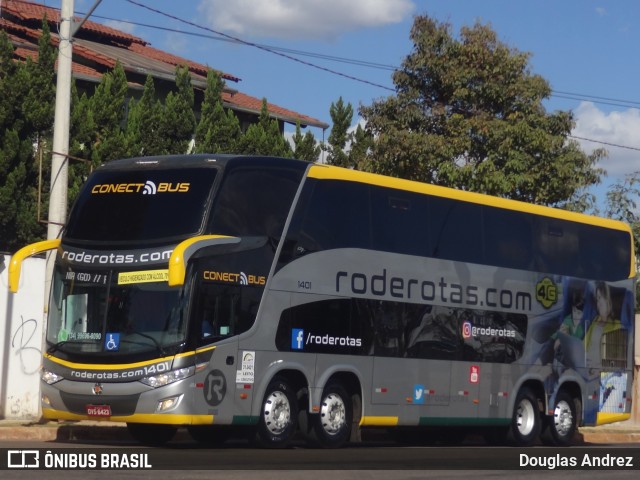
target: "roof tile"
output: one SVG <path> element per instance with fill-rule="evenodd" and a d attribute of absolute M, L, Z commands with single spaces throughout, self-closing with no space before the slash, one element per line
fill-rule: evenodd
<path fill-rule="evenodd" d="M 118 49 L 122 49 L 123 53 L 127 50 L 152 60 L 173 66 L 187 64 L 195 79 L 205 77 L 210 67 L 151 47 L 149 43 L 138 37 L 88 20 L 83 26 L 83 32 L 89 34 L 83 36 L 91 38 L 92 42 L 75 42 L 73 52 L 74 56 L 73 71 L 76 75 L 100 79 L 104 73 L 99 70 L 100 66 L 105 70 L 111 69 L 117 64 Z M 23 0 L 0 0 L 2 6 L 0 22 L 0 29 L 7 31 L 16 47 L 15 56 L 20 59 L 37 58 L 37 41 L 41 33 L 39 23 L 45 14 L 51 24 L 58 23 L 60 16 L 59 10 Z M 291 123 L 298 121 L 304 125 L 310 125 L 327 129 L 327 124 L 317 119 L 268 102 L 267 107 L 270 114 L 281 120 Z M 223 93 L 223 102 L 230 107 L 259 114 L 262 107 L 262 100 L 240 92 L 232 93 L 227 91 Z M 219 71 L 222 78 L 228 81 L 239 82 L 240 78 Z M 98 48 L 101 38 L 110 40 L 111 48 Z M 58 46 L 58 36 L 52 31 L 52 43 Z M 23 48 L 30 43 L 34 48 Z M 130 82 L 131 87 L 140 85 Z"/>

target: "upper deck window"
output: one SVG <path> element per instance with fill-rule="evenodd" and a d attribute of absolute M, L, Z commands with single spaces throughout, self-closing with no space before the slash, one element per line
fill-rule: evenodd
<path fill-rule="evenodd" d="M 246 236 L 266 236 L 276 240 L 280 237 L 303 173 L 300 168 L 290 168 L 270 166 L 265 161 L 265 165 L 227 166 L 224 179 L 214 201 L 215 205 L 207 229 L 208 233 L 229 235 L 241 237 Z"/>
<path fill-rule="evenodd" d="M 201 231 L 212 188 L 217 172 L 215 168 L 200 168 L 196 169 L 178 169 L 98 171 L 91 176 L 81 193 L 73 209 L 64 236 L 69 240 L 76 240 L 102 242 L 134 242 L 175 239 L 195 234 Z"/>

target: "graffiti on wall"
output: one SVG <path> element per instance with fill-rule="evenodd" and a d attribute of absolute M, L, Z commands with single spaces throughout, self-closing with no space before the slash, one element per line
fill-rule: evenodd
<path fill-rule="evenodd" d="M 18 327 L 12 336 L 11 345 L 14 355 L 18 357 L 21 370 L 24 375 L 34 375 L 39 372 L 41 357 L 41 351 L 39 347 L 40 339 L 35 335 L 38 331 L 38 324 L 37 320 L 32 318 L 27 320 L 21 315 Z"/>

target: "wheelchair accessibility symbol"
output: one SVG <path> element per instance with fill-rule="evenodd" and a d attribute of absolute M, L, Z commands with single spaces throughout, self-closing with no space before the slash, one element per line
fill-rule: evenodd
<path fill-rule="evenodd" d="M 117 351 L 119 350 L 120 340 L 120 334 L 118 333 L 108 333 L 106 334 L 105 343 L 105 350 L 110 351 Z"/>

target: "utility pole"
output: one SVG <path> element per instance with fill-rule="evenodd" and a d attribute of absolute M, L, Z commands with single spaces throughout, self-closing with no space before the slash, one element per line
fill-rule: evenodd
<path fill-rule="evenodd" d="M 67 211 L 68 167 L 68 161 L 67 156 L 69 149 L 70 107 L 72 68 L 72 39 L 71 35 L 74 9 L 74 0 L 62 0 L 59 30 L 59 46 L 53 140 L 53 147 L 49 209 L 47 239 L 54 239 L 58 237 L 66 219 Z M 48 299 L 52 277 L 55 252 L 48 252 L 47 259 L 45 285 L 45 299 Z M 45 316 L 48 309 L 45 305 Z"/>
<path fill-rule="evenodd" d="M 50 199 L 49 209 L 48 240 L 57 238 L 66 219 L 68 178 L 68 161 L 66 156 L 69 150 L 70 105 L 72 70 L 72 40 L 71 36 L 74 7 L 74 0 L 62 0 L 61 9 L 61 16 L 59 30 L 59 46 L 54 125 Z"/>

